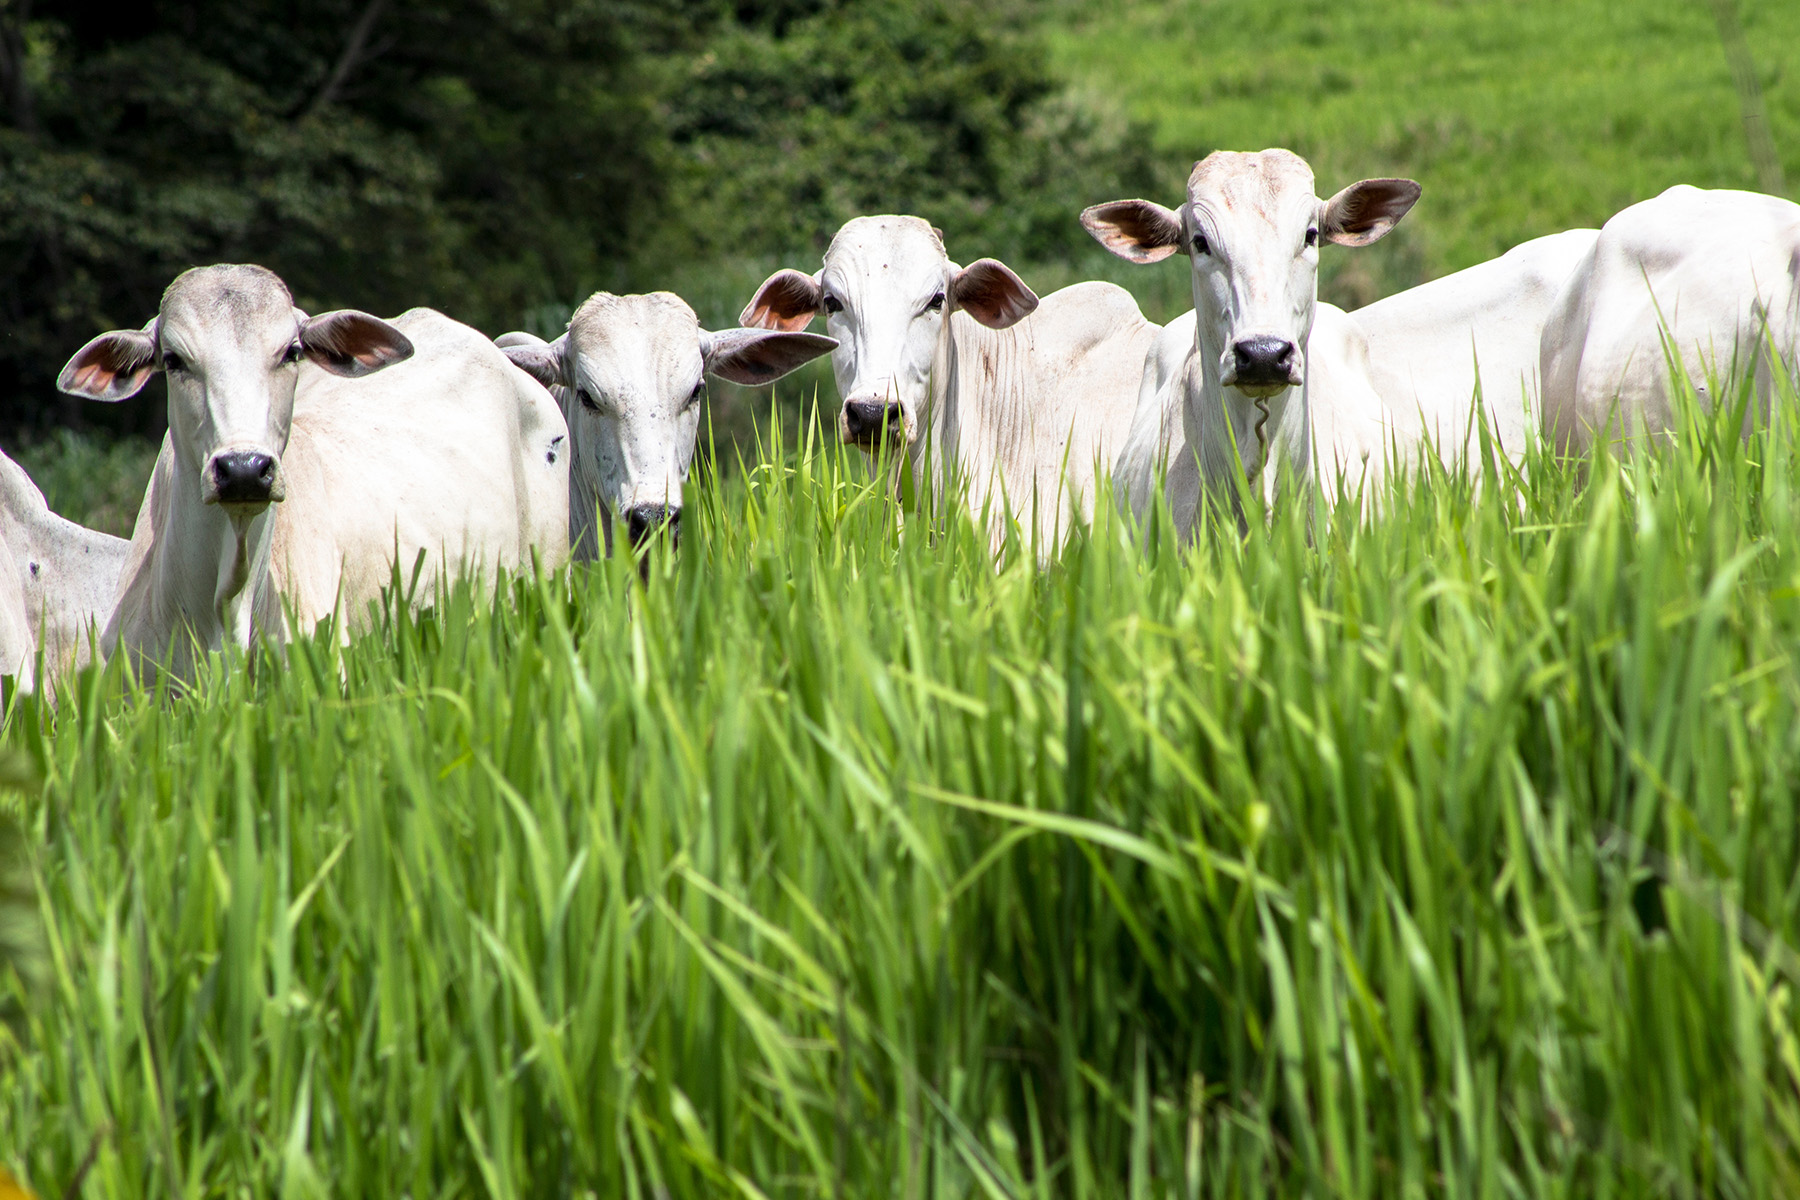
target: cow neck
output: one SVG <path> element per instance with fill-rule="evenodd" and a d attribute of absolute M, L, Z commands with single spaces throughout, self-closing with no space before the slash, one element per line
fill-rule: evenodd
<path fill-rule="evenodd" d="M 924 403 L 918 417 L 921 433 L 906 446 L 907 462 L 920 497 L 934 505 L 942 498 L 958 451 L 955 381 L 958 356 L 954 331 L 957 313 L 952 309 L 942 322 L 935 347 Z"/>
<path fill-rule="evenodd" d="M 1182 408 L 1184 431 L 1190 445 L 1199 449 L 1205 490 L 1228 496 L 1234 511 L 1239 500 L 1232 474 L 1241 470 L 1233 456 L 1234 441 L 1243 468 L 1268 504 L 1280 486 L 1304 486 L 1311 478 L 1312 459 L 1308 383 L 1290 387 L 1258 404 L 1251 396 L 1222 384 L 1219 365 L 1224 347 L 1209 345 L 1203 320 L 1196 319 L 1196 344 L 1183 378 L 1186 392 Z"/>
<path fill-rule="evenodd" d="M 996 506 L 1001 502 L 997 480 L 1017 516 L 1026 516 L 1035 482 L 1028 398 L 1020 394 L 1024 381 L 1020 354 L 1025 322 L 1000 330 L 988 329 L 956 309 L 944 323 L 936 353 L 923 452 L 916 444 L 912 452 L 916 480 L 921 478 L 927 453 L 935 465 L 933 499 L 941 497 L 951 470 L 958 484 L 966 487 L 969 510 L 978 516 L 991 497 Z"/>
<path fill-rule="evenodd" d="M 255 515 L 233 515 L 220 505 L 207 505 L 202 498 L 201 469 L 177 448 L 167 481 L 173 493 L 165 518 L 180 528 L 156 530 L 159 549 L 155 582 L 159 607 L 173 607 L 203 650 L 216 651 L 231 643 L 247 649 L 258 632 L 281 639 L 284 631 L 258 619 L 259 602 L 268 589 L 272 544 L 279 505 L 272 504 Z"/>
<path fill-rule="evenodd" d="M 599 485 L 587 477 L 592 459 L 583 441 L 583 423 L 578 412 L 579 400 L 574 389 L 556 385 L 551 391 L 561 410 L 568 433 L 566 448 L 569 462 L 569 535 L 571 561 L 590 562 L 612 554 L 612 512 L 601 493 Z"/>

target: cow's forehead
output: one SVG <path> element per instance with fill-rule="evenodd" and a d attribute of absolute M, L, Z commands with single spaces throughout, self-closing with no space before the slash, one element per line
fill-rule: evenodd
<path fill-rule="evenodd" d="M 643 388 L 654 394 L 676 385 L 685 387 L 703 371 L 699 321 L 691 307 L 672 293 L 658 292 L 639 295 L 597 294 L 587 299 L 570 320 L 569 338 L 577 372 L 590 385 L 612 392 L 637 394 Z"/>
<path fill-rule="evenodd" d="M 160 309 L 159 327 L 166 331 L 176 328 L 194 328 L 241 337 L 253 334 L 279 338 L 291 337 L 295 327 L 294 306 L 288 289 L 275 273 L 256 265 L 222 264 L 188 270 L 179 275 L 165 291 Z"/>
<path fill-rule="evenodd" d="M 581 351 L 601 351 L 627 345 L 645 345 L 657 350 L 691 347 L 698 353 L 699 327 L 697 315 L 687 303 L 671 293 L 661 292 L 637 295 L 618 295 L 602 292 L 591 297 L 580 306 L 570 320 L 570 341 Z"/>
<path fill-rule="evenodd" d="M 1188 203 L 1199 210 L 1276 221 L 1294 209 L 1316 203 L 1314 173 L 1303 159 L 1287 150 L 1273 149 L 1256 152 L 1216 151 L 1195 165 L 1188 183 Z"/>
<path fill-rule="evenodd" d="M 883 272 L 894 273 L 899 279 L 921 274 L 938 275 L 945 270 L 949 261 L 939 234 L 928 222 L 913 216 L 883 215 L 857 218 L 845 224 L 834 238 L 825 256 L 825 271 L 835 276 L 860 276 Z"/>

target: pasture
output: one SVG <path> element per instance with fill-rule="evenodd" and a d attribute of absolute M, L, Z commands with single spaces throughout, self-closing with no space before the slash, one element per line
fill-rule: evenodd
<path fill-rule="evenodd" d="M 1794 422 L 1740 445 L 1725 416 L 1660 457 L 1572 466 L 1533 459 L 1527 480 L 1420 481 L 1371 524 L 1291 508 L 1268 529 L 1142 556 L 1110 520 L 1047 569 L 1018 553 L 996 571 L 973 527 L 905 517 L 832 447 L 748 470 L 697 502 L 678 558 L 658 557 L 648 588 L 619 560 L 447 603 L 417 621 L 397 606 L 370 637 L 300 641 L 280 663 L 218 661 L 189 698 L 140 695 L 109 666 L 54 714 L 21 703 L 5 731 L 44 776 L 41 794 L 8 802 L 35 835 L 47 941 L 41 990 L 0 1078 L 0 1143 L 23 1176 L 59 1188 L 93 1151 L 92 1186 L 106 1193 L 462 1194 L 1762 1196 L 1800 1186 L 1794 808 L 1800 522 Z"/>
<path fill-rule="evenodd" d="M 1657 454 L 1561 461 L 1534 447 L 1516 472 L 1485 448 L 1474 475 L 1401 479 L 1375 517 L 1331 495 L 1176 546 L 1161 511 L 1143 547 L 1110 506 L 1050 564 L 1016 543 L 999 558 L 960 507 L 936 518 L 892 497 L 833 435 L 826 368 L 779 385 L 771 417 L 753 429 L 748 395 L 715 388 L 710 470 L 689 492 L 680 548 L 517 578 L 410 613 L 401 576 L 373 629 L 342 647 L 329 626 L 275 654 L 216 656 L 180 695 L 130 677 L 123 660 L 81 674 L 56 706 L 18 696 L 0 720 L 0 948 L 21 970 L 0 980 L 0 1166 L 45 1195 L 911 1197 L 1774 1197 L 1800 1194 L 1800 812 L 1800 398 L 1784 393 L 1771 429 L 1740 439 L 1741 408 L 1689 419 Z M 1357 258 L 1328 255 L 1324 298 L 1352 304 L 1609 212 L 1675 181 L 1745 187 L 1755 180 L 1710 8 L 1676 3 L 1289 5 L 1207 2 L 1045 6 L 1053 61 L 1153 129 L 1172 163 L 1214 146 L 1285 143 L 1313 158 L 1324 187 L 1391 170 L 1420 178 L 1427 196 L 1403 230 Z M 63 438 L 20 455 L 55 508 L 124 533 L 149 466 L 144 446 Z M 1788 74 L 1800 13 L 1744 4 L 1777 145 L 1800 155 L 1800 85 Z M 1185 308 L 1185 271 L 1130 267 L 1094 248 L 1020 270 L 1040 292 L 1085 277 L 1131 286 L 1157 321 Z M 634 282 L 683 293 L 710 329 L 730 325 L 759 280 L 786 261 L 756 254 Z M 518 325 L 554 334 L 567 313 L 551 305 Z"/>

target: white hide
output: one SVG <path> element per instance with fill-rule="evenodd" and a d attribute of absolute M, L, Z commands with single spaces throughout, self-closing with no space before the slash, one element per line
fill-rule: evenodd
<path fill-rule="evenodd" d="M 1119 508 L 1141 524 L 1151 508 L 1157 480 L 1162 479 L 1170 511 L 1192 513 L 1198 501 L 1200 482 L 1196 458 L 1188 446 L 1184 425 L 1185 392 L 1171 383 L 1186 367 L 1196 344 L 1195 313 L 1190 309 L 1159 330 L 1145 358 L 1134 416 L 1113 470 L 1114 495 Z"/>
<path fill-rule="evenodd" d="M 0 675 L 18 672 L 17 646 L 25 644 L 28 659 L 41 649 L 50 679 L 86 663 L 110 612 L 128 549 L 126 540 L 88 529 L 50 511 L 41 492 L 16 462 L 0 452 Z M 29 642 L 20 643 L 18 630 L 22 628 Z"/>
<path fill-rule="evenodd" d="M 985 510 L 996 547 L 1006 537 L 1002 514 L 1010 509 L 1045 556 L 1063 544 L 1076 517 L 1091 517 L 1096 472 L 1109 469 L 1130 427 L 1145 354 L 1158 328 L 1143 318 L 1129 292 L 1098 281 L 1072 285 L 1040 301 L 1008 267 L 987 258 L 963 268 L 949 260 L 938 232 L 917 217 L 887 215 L 852 219 L 835 237 L 816 276 L 783 270 L 766 282 L 741 316 L 746 325 L 796 329 L 823 311 L 827 330 L 839 343 L 832 360 L 841 400 L 840 435 L 872 451 L 885 438 L 903 448 L 915 483 L 937 497 L 952 477 L 978 520 Z"/>
<path fill-rule="evenodd" d="M 0 540 L 0 677 L 10 677 L 26 691 L 35 688 L 35 639 L 30 623 L 17 560 L 9 547 Z"/>
<path fill-rule="evenodd" d="M 1489 428 L 1501 453 L 1516 464 L 1539 427 L 1539 349 L 1543 328 L 1564 285 L 1594 245 L 1597 230 L 1573 230 L 1525 242 L 1497 258 L 1379 300 L 1350 314 L 1367 338 L 1372 382 L 1391 411 L 1419 413 L 1421 427 L 1444 462 L 1451 465 L 1479 452 L 1479 439 L 1473 434 L 1477 382 Z"/>
<path fill-rule="evenodd" d="M 693 310 L 675 294 L 660 292 L 643 295 L 594 294 L 573 314 L 568 331 L 551 344 L 527 333 L 508 333 L 495 341 L 513 363 L 553 390 L 570 432 L 569 540 L 574 557 L 585 561 L 613 551 L 615 514 L 626 522 L 635 543 L 666 525 L 678 530 L 685 483 L 694 457 L 707 373 L 746 385 L 765 385 L 836 346 L 831 339 L 810 334 L 743 329 L 712 332 L 702 329 Z"/>
<path fill-rule="evenodd" d="M 1178 366 L 1172 337 L 1144 367 L 1143 388 L 1161 381 L 1158 395 L 1140 394 L 1138 425 L 1143 442 L 1152 419 L 1165 429 L 1164 461 L 1175 462 L 1171 415 L 1179 408 L 1185 451 L 1197 464 L 1196 502 L 1173 513 L 1181 535 L 1191 535 L 1201 493 L 1237 512 L 1239 479 L 1246 472 L 1266 497 L 1318 483 L 1334 493 L 1340 484 L 1375 495 L 1395 446 L 1404 453 L 1418 441 L 1417 415 L 1387 409 L 1369 379 L 1367 344 L 1354 320 L 1316 299 L 1319 244 L 1325 240 L 1358 247 L 1385 235 L 1418 197 L 1418 185 L 1406 180 L 1363 180 L 1324 202 L 1315 195 L 1312 172 L 1302 159 L 1282 149 L 1254 153 L 1216 152 L 1195 166 L 1179 213 L 1139 199 L 1098 205 L 1083 213 L 1084 224 L 1101 243 L 1130 261 L 1148 264 L 1180 252 L 1190 258 L 1195 309 L 1192 341 Z M 1142 447 L 1132 463 L 1121 462 L 1131 496 L 1146 492 Z"/>
<path fill-rule="evenodd" d="M 353 311 L 309 318 L 295 309 L 280 278 L 259 267 L 220 266 L 190 270 L 172 283 L 150 328 L 104 335 L 76 354 L 59 381 L 65 391 L 109 400 L 131 395 L 156 368 L 169 375 L 170 426 L 139 513 L 120 593 L 102 643 L 191 678 L 198 654 L 264 637 L 281 643 L 289 636 L 284 604 L 304 630 L 341 611 L 346 631 L 361 624 L 397 564 L 407 582 L 424 553 L 414 604 L 431 602 L 437 580 L 522 566 L 535 554 L 546 569 L 567 558 L 567 433 L 553 399 L 477 332 L 428 309 L 411 310 L 390 324 Z"/>
<path fill-rule="evenodd" d="M 1609 220 L 1557 299 L 1540 341 L 1544 432 L 1562 452 L 1585 453 L 1597 435 L 1635 437 L 1674 429 L 1667 349 L 1674 349 L 1703 406 L 1710 407 L 1712 382 L 1735 383 L 1754 372 L 1755 399 L 1746 422 L 1765 420 L 1778 370 L 1794 379 L 1800 342 L 1800 206 L 1772 196 L 1729 190 L 1703 190 L 1683 185 L 1625 209 Z M 1770 345 L 1785 363 L 1770 359 Z"/>

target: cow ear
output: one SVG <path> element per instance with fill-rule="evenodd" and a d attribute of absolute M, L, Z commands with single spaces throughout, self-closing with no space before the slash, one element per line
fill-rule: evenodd
<path fill-rule="evenodd" d="M 515 332 L 506 334 L 496 339 L 496 344 L 514 365 L 546 387 L 569 386 L 565 353 L 567 342 L 567 333 L 551 344 L 533 335 Z"/>
<path fill-rule="evenodd" d="M 1176 212 L 1142 198 L 1109 202 L 1089 207 L 1081 213 L 1082 224 L 1095 239 L 1117 256 L 1141 264 L 1155 263 L 1176 253 L 1189 253 Z"/>
<path fill-rule="evenodd" d="M 144 330 L 113 331 L 95 338 L 80 349 L 67 363 L 58 377 L 57 386 L 62 392 L 104 402 L 121 401 L 139 392 L 152 374 L 159 370 L 153 323 Z"/>
<path fill-rule="evenodd" d="M 415 349 L 408 338 L 393 326 L 369 314 L 354 310 L 340 310 L 305 319 L 301 324 L 300 341 L 306 356 L 317 365 L 334 374 L 349 377 L 362 377 L 410 358 Z"/>
<path fill-rule="evenodd" d="M 835 349 L 838 343 L 834 338 L 809 333 L 740 328 L 715 332 L 701 331 L 700 339 L 705 371 L 734 383 L 755 386 L 771 383 L 804 364 Z"/>
<path fill-rule="evenodd" d="M 793 269 L 782 269 L 767 279 L 740 315 L 743 326 L 790 332 L 804 330 L 823 304 L 822 289 L 817 279 Z"/>
<path fill-rule="evenodd" d="M 1367 245 L 1386 235 L 1413 206 L 1420 197 L 1421 185 L 1409 179 L 1382 178 L 1363 180 L 1340 191 L 1325 204 L 1320 226 L 1320 236 L 1334 243 L 1352 247 Z"/>
<path fill-rule="evenodd" d="M 956 273 L 952 280 L 951 291 L 957 306 L 983 325 L 997 329 L 1007 328 L 1028 316 L 1039 306 L 1038 297 L 1011 268 L 991 258 L 982 258 Z"/>

